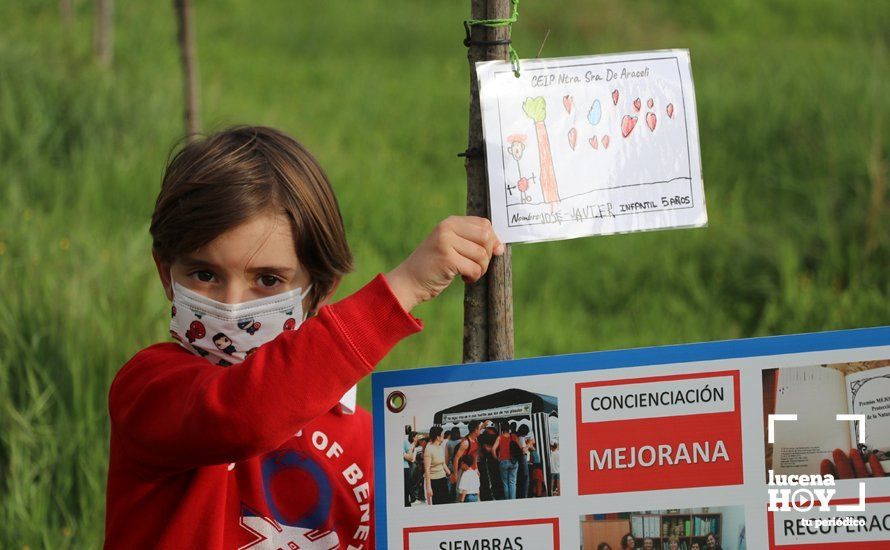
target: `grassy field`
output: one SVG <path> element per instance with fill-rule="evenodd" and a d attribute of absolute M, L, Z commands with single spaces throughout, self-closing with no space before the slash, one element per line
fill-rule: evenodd
<path fill-rule="evenodd" d="M 514 248 L 516 352 L 528 356 L 877 325 L 890 323 L 890 169 L 890 3 L 808 1 L 526 2 L 513 33 L 520 56 L 534 57 L 549 29 L 542 57 L 677 47 L 690 48 L 697 91 L 709 227 L 521 246 Z M 0 548 L 93 548 L 102 543 L 108 438 L 106 392 L 117 369 L 140 348 L 166 338 L 168 309 L 151 265 L 148 221 L 167 154 L 181 132 L 181 88 L 171 3 L 120 2 L 116 8 L 115 60 L 112 70 L 102 70 L 90 61 L 91 3 L 80 0 L 72 28 L 61 24 L 56 1 L 0 2 L 0 8 L 0 438 Z M 403 259 L 440 218 L 464 210 L 464 168 L 456 153 L 466 148 L 467 68 L 462 38 L 467 2 L 197 1 L 196 9 L 205 129 L 237 123 L 268 123 L 300 137 L 318 156 L 336 185 L 358 266 L 341 287 L 344 295 Z M 461 355 L 462 285 L 456 284 L 439 299 L 418 309 L 428 329 L 397 347 L 380 368 L 393 369 L 459 362 Z"/>

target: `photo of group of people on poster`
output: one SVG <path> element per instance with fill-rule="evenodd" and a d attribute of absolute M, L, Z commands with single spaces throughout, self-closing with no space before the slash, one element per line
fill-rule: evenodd
<path fill-rule="evenodd" d="M 449 406 L 435 412 L 429 409 L 420 417 L 427 416 L 430 421 L 424 430 L 406 423 L 401 452 L 403 475 L 404 503 L 405 507 L 546 497 L 559 494 L 558 404 L 555 398 L 515 388 L 490 394 Z"/>
<path fill-rule="evenodd" d="M 655 510 L 648 511 L 586 515 L 581 518 L 582 550 L 746 550 L 747 546 L 744 519 L 744 508 L 739 506 L 727 507 Z"/>

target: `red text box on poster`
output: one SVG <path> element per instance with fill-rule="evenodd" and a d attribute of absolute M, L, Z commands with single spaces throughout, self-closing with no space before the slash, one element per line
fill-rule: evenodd
<path fill-rule="evenodd" d="M 767 512 L 767 519 L 770 550 L 838 550 L 852 547 L 865 548 L 872 550 L 890 550 L 890 497 L 865 498 L 866 503 L 864 512 L 818 512 L 818 505 L 808 512 Z M 853 505 L 859 502 L 855 499 L 833 499 L 830 504 L 832 508 L 837 504 Z M 843 525 L 842 521 L 846 518 L 864 521 L 864 525 Z M 833 525 L 829 523 L 815 524 L 815 520 L 833 520 L 841 520 Z M 812 520 L 815 525 L 807 526 L 802 524 L 802 519 Z"/>
<path fill-rule="evenodd" d="M 509 520 L 495 522 L 435 525 L 405 528 L 403 532 L 404 550 L 423 550 L 430 549 L 463 550 L 474 548 L 494 550 L 556 550 L 560 549 L 559 538 L 559 523 L 557 517 L 543 519 Z"/>
<path fill-rule="evenodd" d="M 739 370 L 602 381 L 576 384 L 576 412 L 579 494 L 583 495 L 696 487 L 736 485 L 743 483 L 741 416 Z"/>

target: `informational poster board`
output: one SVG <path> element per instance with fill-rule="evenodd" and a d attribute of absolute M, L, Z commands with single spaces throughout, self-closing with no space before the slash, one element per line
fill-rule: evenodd
<path fill-rule="evenodd" d="M 496 231 L 503 242 L 525 242 L 658 229 L 701 226 L 707 223 L 702 178 L 695 96 L 688 50 L 663 50 L 659 51 L 567 58 L 522 60 L 518 79 L 509 63 L 497 61 L 477 63 L 490 195 L 491 217 Z"/>
<path fill-rule="evenodd" d="M 709 542 L 725 550 L 758 549 L 813 550 L 849 548 L 855 542 L 868 549 L 890 548 L 890 477 L 876 477 L 890 470 L 890 327 L 875 328 L 537 358 L 479 364 L 376 373 L 372 375 L 375 452 L 375 535 L 378 548 L 413 550 L 527 550 L 620 548 L 621 538 L 634 537 L 634 548 L 705 550 Z"/>

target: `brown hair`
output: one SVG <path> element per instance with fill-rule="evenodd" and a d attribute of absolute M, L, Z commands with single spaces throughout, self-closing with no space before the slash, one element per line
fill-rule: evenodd
<path fill-rule="evenodd" d="M 154 249 L 160 260 L 169 263 L 184 254 L 194 252 L 220 235 L 258 215 L 270 212 L 281 212 L 290 219 L 297 257 L 308 273 L 313 286 L 310 295 L 311 310 L 332 290 L 336 280 L 352 270 L 352 255 L 348 246 L 341 213 L 329 181 L 317 161 L 302 144 L 283 132 L 264 126 L 236 126 L 188 143 L 177 152 L 168 163 L 152 217 L 150 228 Z"/>

